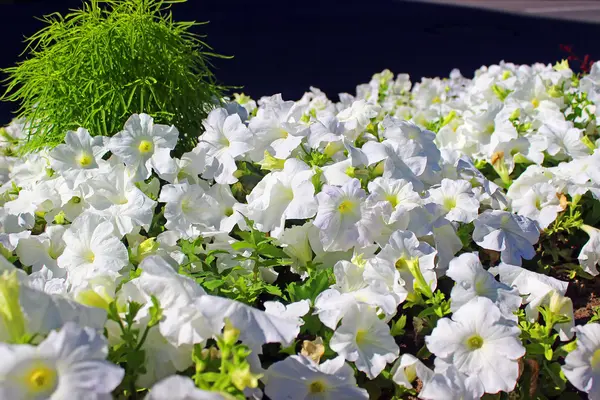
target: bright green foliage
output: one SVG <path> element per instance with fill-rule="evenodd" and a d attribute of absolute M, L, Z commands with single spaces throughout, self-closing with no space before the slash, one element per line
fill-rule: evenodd
<path fill-rule="evenodd" d="M 201 128 L 201 122 L 220 95 L 221 87 L 217 87 L 207 57 L 218 56 L 189 29 L 200 24 L 195 22 L 174 22 L 169 8 L 172 3 L 180 3 L 187 0 L 92 0 L 80 10 L 76 10 L 65 16 L 55 13 L 45 17 L 46 26 L 27 40 L 28 59 L 3 71 L 8 74 L 7 89 L 2 99 L 20 103 L 19 115 L 32 123 L 29 140 L 22 149 L 29 151 L 61 143 L 67 130 L 85 127 L 94 135 L 110 136 L 118 132 L 131 114 L 144 112 L 153 116 L 156 123 L 173 124 L 180 130 L 180 148 L 188 149 L 193 146 Z"/>

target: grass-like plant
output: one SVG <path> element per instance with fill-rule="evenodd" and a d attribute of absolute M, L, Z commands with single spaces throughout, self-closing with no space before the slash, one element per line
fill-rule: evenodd
<path fill-rule="evenodd" d="M 201 128 L 201 121 L 221 96 L 222 87 L 218 86 L 210 69 L 209 57 L 218 56 L 190 29 L 202 23 L 174 21 L 170 9 L 171 3 L 181 3 L 187 0 L 91 0 L 78 10 L 73 10 L 65 16 L 55 13 L 43 18 L 46 26 L 26 40 L 28 56 L 24 61 L 3 70 L 9 77 L 5 80 L 7 88 L 1 99 L 21 103 L 17 116 L 26 118 L 31 124 L 28 140 L 23 146 L 24 151 L 32 151 L 61 143 L 67 131 L 85 126 L 93 135 L 112 135 L 118 132 L 131 114 L 144 112 L 153 116 L 158 123 L 173 124 L 179 129 L 182 147 L 188 149 L 193 146 Z"/>

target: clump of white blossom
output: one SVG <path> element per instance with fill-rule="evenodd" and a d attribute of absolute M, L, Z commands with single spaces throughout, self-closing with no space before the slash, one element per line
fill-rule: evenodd
<path fill-rule="evenodd" d="M 155 400 L 252 398 L 291 399 L 365 399 L 370 398 L 473 399 L 502 392 L 546 398 L 568 391 L 600 400 L 600 311 L 586 324 L 576 320 L 569 279 L 587 282 L 597 276 L 600 259 L 600 158 L 598 124 L 600 113 L 600 62 L 587 75 L 575 74 L 567 63 L 520 65 L 503 62 L 477 70 L 471 80 L 454 70 L 448 78 L 425 78 L 413 84 L 408 75 L 383 71 L 336 102 L 314 87 L 298 101 L 284 100 L 280 94 L 255 100 L 237 94 L 209 113 L 195 149 L 174 157 L 180 135 L 177 127 L 158 124 L 149 114 L 134 114 L 113 137 L 94 136 L 84 127 L 66 133 L 64 144 L 35 153 L 16 155 L 29 130 L 27 121 L 16 120 L 0 131 L 0 399 L 141 398 Z"/>

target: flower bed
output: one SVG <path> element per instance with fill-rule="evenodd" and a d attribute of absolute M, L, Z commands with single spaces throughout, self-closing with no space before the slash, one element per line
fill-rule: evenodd
<path fill-rule="evenodd" d="M 242 94 L 210 112 L 196 148 L 176 158 L 172 153 L 182 135 L 176 127 L 160 124 L 144 113 L 134 114 L 113 137 L 93 136 L 83 127 L 67 133 L 63 144 L 17 157 L 31 122 L 17 119 L 2 131 L 0 167 L 0 355 L 0 398 L 117 398 L 176 399 L 197 398 L 343 399 L 378 398 L 464 399 L 491 398 L 544 398 L 560 396 L 600 398 L 600 312 L 595 291 L 600 255 L 600 158 L 597 123 L 600 112 L 600 64 L 594 64 L 589 75 L 575 75 L 566 61 L 553 65 L 519 66 L 507 63 L 480 68 L 470 80 L 453 70 L 449 79 L 425 79 L 413 85 L 408 76 L 384 71 L 335 103 L 314 87 L 298 101 L 284 101 L 279 94 L 255 101 Z"/>

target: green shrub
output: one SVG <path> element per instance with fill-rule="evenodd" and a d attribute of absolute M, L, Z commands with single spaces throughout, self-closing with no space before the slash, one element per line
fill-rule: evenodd
<path fill-rule="evenodd" d="M 67 130 L 85 127 L 94 135 L 112 135 L 120 130 L 130 114 L 144 112 L 153 116 L 158 123 L 173 124 L 180 130 L 180 145 L 186 150 L 193 146 L 201 128 L 201 121 L 221 96 L 222 87 L 218 86 L 210 69 L 209 57 L 217 56 L 190 28 L 201 24 L 194 22 L 174 22 L 169 9 L 172 3 L 179 3 L 187 0 L 162 1 L 158 0 L 92 0 L 79 10 L 74 10 L 65 16 L 55 13 L 43 18 L 46 26 L 27 40 L 28 59 L 14 66 L 3 70 L 8 76 L 6 81 L 7 87 L 2 99 L 21 103 L 18 114 L 31 122 L 28 142 L 22 147 L 26 152 L 61 143 Z"/>

